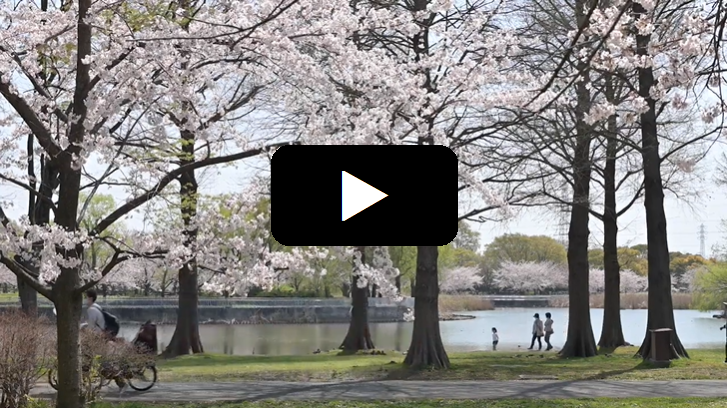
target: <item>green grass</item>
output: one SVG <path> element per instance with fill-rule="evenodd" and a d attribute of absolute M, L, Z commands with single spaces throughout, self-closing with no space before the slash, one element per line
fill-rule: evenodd
<path fill-rule="evenodd" d="M 94 408 L 157 408 L 164 407 L 187 408 L 480 408 L 484 407 L 491 408 L 624 408 L 656 408 L 697 407 L 701 408 L 722 407 L 727 407 L 727 399 L 705 398 L 646 398 L 622 399 L 601 398 L 597 399 L 538 400 L 517 400 L 519 399 L 478 401 L 466 400 L 434 400 L 412 401 L 284 401 L 265 401 L 234 403 L 208 404 L 160 404 L 156 405 L 140 403 L 133 403 L 114 404 L 106 403 L 94 404 Z"/>
<path fill-rule="evenodd" d="M 436 371 L 410 371 L 401 364 L 405 356 L 391 351 L 384 355 L 365 355 L 339 356 L 335 353 L 301 356 L 248 356 L 202 355 L 187 356 L 160 362 L 160 380 L 170 382 L 260 380 L 320 381 L 364 379 L 459 380 L 518 380 L 520 375 L 546 375 L 555 376 L 560 380 L 594 380 L 598 379 L 631 380 L 727 379 L 727 367 L 724 363 L 724 350 L 693 350 L 689 352 L 691 358 L 673 361 L 669 368 L 656 368 L 633 356 L 637 348 L 619 348 L 614 354 L 606 354 L 591 358 L 564 359 L 551 352 L 479 352 L 450 354 L 451 369 Z"/>
<path fill-rule="evenodd" d="M 16 302 L 20 300 L 17 293 L 0 293 L 0 303 Z"/>

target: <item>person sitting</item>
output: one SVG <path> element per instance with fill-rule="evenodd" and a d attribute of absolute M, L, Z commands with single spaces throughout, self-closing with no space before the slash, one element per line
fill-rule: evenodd
<path fill-rule="evenodd" d="M 138 347 L 144 352 L 156 355 L 158 352 L 158 345 L 157 338 L 156 325 L 149 320 L 142 325 L 139 331 L 133 341 L 134 346 Z"/>

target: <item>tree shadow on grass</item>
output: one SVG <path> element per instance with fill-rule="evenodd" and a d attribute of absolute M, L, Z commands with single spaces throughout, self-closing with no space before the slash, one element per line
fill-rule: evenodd
<path fill-rule="evenodd" d="M 562 381 L 577 381 L 604 380 L 634 372 L 649 370 L 656 370 L 664 367 L 642 360 L 637 362 L 629 357 L 620 356 L 610 357 L 601 352 L 599 359 L 589 358 L 565 358 L 534 353 L 516 356 L 506 359 L 499 359 L 494 362 L 488 359 L 461 361 L 452 360 L 452 368 L 448 370 L 418 369 L 412 369 L 402 365 L 391 363 L 380 367 L 381 372 L 379 378 L 383 380 L 428 380 L 438 377 L 445 380 L 520 380 L 520 376 L 542 376 L 546 375 L 555 377 Z M 604 367 L 602 371 L 592 373 L 600 366 Z M 441 377 L 435 374 L 442 371 Z M 610 362 L 611 357 L 614 361 Z"/>
<path fill-rule="evenodd" d="M 632 372 L 644 370 L 653 370 L 657 369 L 664 368 L 653 364 L 642 360 L 640 363 L 631 368 L 601 372 L 601 373 L 586 377 L 581 380 L 606 380 L 610 378 Z"/>

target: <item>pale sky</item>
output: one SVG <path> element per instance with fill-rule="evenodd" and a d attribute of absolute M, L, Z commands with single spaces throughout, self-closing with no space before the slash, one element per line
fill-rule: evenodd
<path fill-rule="evenodd" d="M 721 231 L 720 221 L 727 218 L 727 187 L 719 187 L 714 184 L 711 169 L 715 166 L 714 161 L 725 148 L 718 146 L 711 151 L 709 156 L 701 166 L 706 169 L 701 197 L 690 197 L 691 203 L 685 203 L 667 192 L 666 205 L 670 251 L 700 253 L 699 226 L 704 223 L 706 235 L 706 255 L 710 256 L 712 246 L 721 242 L 727 235 L 727 231 Z M 530 235 L 548 235 L 558 239 L 558 218 L 556 214 L 536 209 L 528 209 L 516 217 L 506 222 L 498 223 L 473 224 L 474 228 L 480 232 L 482 246 L 486 245 L 499 235 L 506 233 L 520 233 Z M 241 162 L 235 167 L 230 167 L 206 170 L 199 178 L 201 191 L 206 194 L 219 194 L 242 190 L 244 185 L 251 175 L 266 167 L 267 160 Z M 646 243 L 645 222 L 642 203 L 637 203 L 619 221 L 619 245 L 632 245 Z M 3 184 L 0 199 L 13 202 L 13 207 L 5 208 L 8 215 L 17 220 L 25 211 L 27 194 L 15 187 Z M 599 245 L 602 241 L 602 229 L 599 221 L 592 218 L 590 227 L 592 245 Z M 128 197 L 119 190 L 106 190 L 100 189 L 100 193 L 112 193 L 120 206 Z M 127 226 L 136 229 L 143 229 L 143 220 L 138 216 L 125 220 Z"/>
<path fill-rule="evenodd" d="M 727 237 L 727 232 L 721 226 L 721 220 L 727 220 L 727 186 L 718 186 L 714 181 L 714 170 L 718 159 L 727 148 L 719 144 L 713 147 L 706 158 L 699 165 L 699 171 L 704 181 L 693 187 L 701 193 L 699 197 L 688 197 L 688 202 L 682 199 L 677 199 L 671 192 L 666 192 L 665 203 L 669 250 L 696 254 L 700 254 L 700 240 L 699 235 L 700 225 L 704 223 L 705 239 L 705 256 L 712 255 L 712 246 L 724 242 Z M 481 241 L 484 246 L 496 237 L 505 233 L 520 233 L 530 235 L 548 235 L 558 239 L 559 221 L 557 213 L 528 209 L 526 213 L 508 222 L 481 224 L 475 226 L 481 234 Z M 618 246 L 628 246 L 646 243 L 646 224 L 642 202 L 636 202 L 619 220 Z M 590 229 L 592 246 L 601 246 L 603 230 L 599 220 L 591 216 Z M 569 219 L 565 218 L 566 226 Z"/>

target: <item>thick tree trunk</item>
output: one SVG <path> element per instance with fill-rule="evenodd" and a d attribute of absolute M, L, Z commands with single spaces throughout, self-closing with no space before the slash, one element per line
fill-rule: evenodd
<path fill-rule="evenodd" d="M 58 381 L 59 387 L 57 397 L 57 404 L 59 408 L 81 408 L 84 402 L 81 397 L 81 366 L 82 360 L 79 354 L 79 329 L 82 310 L 81 275 L 81 266 L 74 268 L 61 268 L 61 272 L 52 287 L 53 300 L 57 316 L 57 337 Z M 59 204 L 54 218 L 57 225 L 70 232 L 77 230 L 76 218 L 78 206 L 81 176 L 80 170 L 74 170 L 73 166 L 69 165 L 60 175 L 61 181 L 58 200 Z M 73 248 L 57 249 L 64 258 L 69 261 L 79 261 L 84 249 L 80 245 Z M 81 2 L 84 12 L 79 14 L 79 19 L 84 18 L 90 6 L 90 1 L 84 0 Z M 83 138 L 72 136 L 82 131 L 72 125 L 69 139 L 79 141 Z M 88 55 L 90 46 L 90 31 L 89 38 L 80 51 L 82 55 Z M 84 30 L 91 30 L 88 25 L 79 23 L 79 38 Z M 74 113 L 83 116 L 86 108 L 80 108 L 81 112 L 74 109 Z M 88 73 L 84 67 L 84 73 Z"/>
<path fill-rule="evenodd" d="M 57 313 L 57 330 L 58 382 L 59 388 L 57 398 L 57 407 L 62 408 L 80 408 L 83 404 L 81 390 L 81 372 L 80 367 L 81 361 L 79 351 L 79 329 L 82 312 L 82 296 L 72 294 L 72 288 L 77 287 L 80 281 L 71 276 L 75 274 L 78 278 L 78 273 L 70 273 L 57 279 L 55 288 L 57 299 L 54 305 Z M 64 290 L 67 286 L 70 290 Z"/>
<path fill-rule="evenodd" d="M 576 136 L 573 160 L 573 195 L 567 254 L 569 274 L 569 310 L 567 339 L 560 354 L 569 357 L 590 357 L 598 354 L 591 324 L 589 298 L 589 264 L 588 260 L 589 218 L 591 167 L 590 159 L 591 129 L 585 122 L 585 114 L 590 110 L 591 98 L 588 88 L 589 78 L 588 65 L 580 61 L 576 66 L 583 78 L 576 85 L 577 106 L 576 111 Z M 587 7 L 593 7 L 589 0 L 576 0 L 576 14 L 579 26 L 586 24 Z"/>
<path fill-rule="evenodd" d="M 22 279 L 18 277 L 17 282 L 18 293 L 21 304 L 21 309 L 27 314 L 33 316 L 37 316 L 37 292 L 31 287 Z M 27 267 L 28 265 L 24 263 L 23 265 Z"/>
<path fill-rule="evenodd" d="M 194 170 L 189 170 L 180 175 L 180 185 L 181 213 L 185 228 L 185 246 L 192 249 L 192 258 L 179 270 L 179 302 L 178 315 L 175 330 L 172 338 L 164 353 L 164 357 L 172 357 L 194 353 L 202 353 L 203 349 L 199 335 L 198 304 L 199 293 L 198 284 L 198 270 L 196 257 L 197 245 L 197 230 L 193 224 L 197 213 L 198 195 L 198 186 Z M 183 166 L 192 163 L 194 159 L 195 136 L 192 132 L 181 130 L 182 142 L 182 153 L 179 165 Z"/>
<path fill-rule="evenodd" d="M 193 267 L 194 271 L 188 265 L 179 270 L 179 294 L 177 320 L 175 330 L 169 344 L 163 353 L 164 357 L 169 358 L 192 353 L 204 353 L 199 333 L 198 304 L 198 294 L 197 285 L 198 277 L 195 264 Z"/>
<path fill-rule="evenodd" d="M 371 285 L 370 297 L 377 297 L 378 293 L 378 286 L 374 284 L 375 285 Z"/>
<path fill-rule="evenodd" d="M 617 237 L 618 233 L 616 199 L 616 156 L 618 152 L 618 142 L 616 115 L 609 118 L 607 126 L 608 137 L 606 150 L 607 154 L 604 172 L 604 212 L 603 216 L 604 232 L 604 242 L 603 246 L 604 258 L 604 314 L 601 335 L 598 345 L 603 348 L 613 349 L 625 345 L 620 314 L 620 266 L 618 260 L 618 254 Z M 606 96 L 610 103 L 614 102 L 614 92 L 611 74 L 607 75 L 605 79 L 606 85 Z"/>
<path fill-rule="evenodd" d="M 676 330 L 673 312 L 666 218 L 664 208 L 664 199 L 663 184 L 660 170 L 661 160 L 658 149 L 658 139 L 656 117 L 656 103 L 650 92 L 655 80 L 651 66 L 638 69 L 639 85 L 639 95 L 646 100 L 649 110 L 640 116 L 642 144 L 641 149 L 644 177 L 644 204 L 646 213 L 648 273 L 648 314 L 645 338 L 638 352 L 645 359 L 650 358 L 652 345 L 650 330 L 665 328 L 672 329 L 671 344 L 671 357 L 675 359 L 681 357 L 689 357 L 679 338 Z M 636 35 L 637 55 L 646 56 L 650 41 L 650 35 Z M 637 16 L 646 12 L 641 4 L 633 3 L 633 13 Z"/>
<path fill-rule="evenodd" d="M 436 368 L 449 368 L 450 363 L 442 342 L 439 325 L 438 302 L 439 289 L 437 268 L 438 252 L 438 246 L 417 246 L 416 282 L 412 292 L 415 299 L 414 318 L 414 324 L 411 343 L 403 364 L 417 368 L 429 367 Z"/>
<path fill-rule="evenodd" d="M 368 287 L 360 288 L 358 284 L 358 271 L 354 271 L 351 288 L 352 296 L 352 305 L 350 322 L 347 334 L 340 347 L 344 353 L 354 353 L 360 350 L 370 350 L 375 348 L 374 344 L 371 337 L 368 321 Z M 361 262 L 365 264 L 365 247 L 359 247 L 358 250 L 361 254 Z"/>
<path fill-rule="evenodd" d="M 401 277 L 399 274 L 395 279 L 395 285 L 397 292 L 397 294 L 401 295 Z"/>

